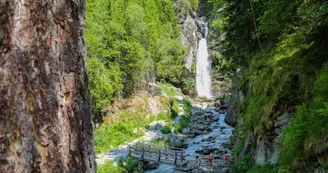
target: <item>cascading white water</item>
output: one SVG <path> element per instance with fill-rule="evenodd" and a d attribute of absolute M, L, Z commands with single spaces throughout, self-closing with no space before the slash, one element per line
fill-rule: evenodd
<path fill-rule="evenodd" d="M 199 42 L 199 44 L 197 54 L 196 74 L 196 86 L 198 94 L 198 96 L 204 96 L 208 98 L 210 98 L 212 97 L 211 92 L 211 80 L 210 71 L 211 67 L 209 59 L 208 49 L 207 45 L 207 41 L 206 37 L 208 32 L 208 24 L 206 21 L 205 26 L 205 32 L 204 36 Z"/>

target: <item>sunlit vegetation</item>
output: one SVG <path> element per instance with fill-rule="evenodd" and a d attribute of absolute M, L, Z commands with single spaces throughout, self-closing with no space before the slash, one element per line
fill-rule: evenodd
<path fill-rule="evenodd" d="M 107 123 L 105 123 L 95 130 L 95 147 L 96 153 L 100 154 L 105 152 L 111 149 L 113 149 L 126 142 L 132 141 L 134 139 L 143 136 L 144 132 L 143 132 L 142 128 L 145 128 L 149 123 L 153 121 L 155 117 L 151 117 L 150 119 L 146 119 L 144 115 L 140 116 L 136 116 L 134 113 L 128 112 L 123 112 L 119 115 L 123 119 L 118 121 Z"/>
<path fill-rule="evenodd" d="M 320 0 L 309 1 L 269 0 L 260 1 L 252 0 L 247 1 L 215 0 L 208 1 L 213 7 L 210 38 L 212 48 L 222 44 L 224 49 L 212 49 L 214 57 L 213 63 L 216 67 L 217 73 L 226 76 L 230 76 L 239 81 L 234 98 L 239 99 L 239 92 L 243 91 L 247 95 L 242 102 L 234 101 L 244 120 L 237 133 L 241 144 L 250 130 L 255 134 L 260 135 L 273 129 L 273 121 L 288 111 L 292 118 L 290 126 L 283 131 L 282 148 L 278 169 L 283 172 L 289 172 L 306 171 L 313 160 L 320 160 L 321 166 L 327 169 L 325 157 L 328 149 L 327 142 L 328 137 L 327 132 L 328 113 L 326 96 L 328 91 L 327 72 L 328 41 L 327 37 L 328 21 L 328 1 Z M 216 11 L 223 6 L 222 12 Z M 241 72 L 236 73 L 237 69 Z M 218 32 L 222 34 L 214 34 Z"/>
<path fill-rule="evenodd" d="M 177 15 L 174 8 L 181 8 L 178 3 L 168 0 L 96 0 L 87 0 L 86 11 L 86 38 L 87 42 L 89 83 L 89 87 L 91 92 L 93 108 L 93 119 L 97 121 L 101 120 L 107 113 L 107 108 L 116 98 L 129 97 L 134 94 L 137 89 L 142 89 L 145 83 L 154 79 L 161 81 L 174 83 L 183 85 L 182 74 L 183 76 L 183 58 L 186 53 L 185 49 L 182 45 L 180 28 L 177 22 Z M 190 0 L 185 2 L 192 8 L 197 8 L 198 0 Z"/>

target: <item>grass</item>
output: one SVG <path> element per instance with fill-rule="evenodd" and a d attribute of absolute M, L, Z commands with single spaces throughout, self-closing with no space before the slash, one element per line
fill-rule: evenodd
<path fill-rule="evenodd" d="M 154 147 L 163 148 L 169 147 L 169 141 L 167 137 L 160 137 L 158 138 L 152 139 L 150 143 L 154 145 L 156 146 Z"/>
<path fill-rule="evenodd" d="M 165 126 L 161 128 L 160 131 L 160 132 L 164 134 L 168 134 L 171 133 L 172 129 L 168 126 Z"/>
<path fill-rule="evenodd" d="M 162 91 L 170 97 L 174 97 L 178 95 L 179 95 L 179 93 L 173 85 L 168 83 L 158 83 L 158 85 Z"/>
<path fill-rule="evenodd" d="M 319 75 L 315 84 L 313 92 L 314 96 L 313 99 L 307 103 L 297 107 L 296 112 L 295 118 L 291 122 L 290 126 L 287 127 L 283 132 L 282 150 L 280 159 L 279 163 L 288 168 L 289 166 L 294 171 L 307 164 L 306 160 L 310 160 L 310 157 L 316 156 L 321 157 L 328 149 L 328 105 L 328 98 L 326 97 L 328 94 L 328 64 L 326 64 Z"/>
<path fill-rule="evenodd" d="M 185 127 L 186 128 L 190 127 L 189 120 L 184 117 L 183 117 L 178 124 L 176 124 L 174 129 L 174 133 L 179 134 L 177 133 L 182 133 L 182 131 Z"/>
<path fill-rule="evenodd" d="M 113 162 L 111 162 L 107 161 L 105 164 L 97 165 L 97 173 L 120 173 L 124 172 L 124 168 L 117 166 L 115 166 Z"/>
<path fill-rule="evenodd" d="M 113 149 L 125 143 L 125 142 L 129 142 L 135 139 L 144 135 L 142 128 L 147 126 L 152 120 L 154 118 L 148 119 L 146 119 L 145 116 L 137 116 L 134 114 L 130 112 L 122 112 L 121 117 L 125 117 L 125 119 L 123 119 L 117 122 L 106 123 L 104 124 L 99 128 L 95 130 L 95 148 L 96 154 L 101 154 L 111 149 Z"/>

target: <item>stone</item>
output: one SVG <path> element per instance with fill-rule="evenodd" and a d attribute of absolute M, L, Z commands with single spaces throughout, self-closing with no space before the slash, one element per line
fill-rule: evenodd
<path fill-rule="evenodd" d="M 200 110 L 196 111 L 195 110 L 192 114 L 192 116 L 196 117 L 200 116 L 204 114 L 204 112 Z"/>
<path fill-rule="evenodd" d="M 149 162 L 145 164 L 144 167 L 145 170 L 152 170 L 157 169 L 158 165 L 157 163 L 153 162 Z"/>
<path fill-rule="evenodd" d="M 157 96 L 162 95 L 163 92 L 162 91 L 159 86 L 155 83 L 148 83 L 148 93 L 154 96 Z"/>
<path fill-rule="evenodd" d="M 202 134 L 202 132 L 198 130 L 194 129 L 190 132 L 195 136 L 199 136 L 198 135 Z"/>
<path fill-rule="evenodd" d="M 169 141 L 169 146 L 171 147 L 178 148 L 182 148 L 184 144 L 183 145 L 184 139 L 184 138 L 175 134 L 171 133 L 168 137 Z"/>
<path fill-rule="evenodd" d="M 214 114 L 212 118 L 211 117 L 212 121 L 218 121 L 220 119 L 220 115 L 218 114 Z"/>
<path fill-rule="evenodd" d="M 233 171 L 228 168 L 223 168 L 221 172 L 224 173 L 231 173 Z"/>
<path fill-rule="evenodd" d="M 183 128 L 182 130 L 182 134 L 190 134 L 190 128 Z"/>
<path fill-rule="evenodd" d="M 184 115 L 178 115 L 173 121 L 174 124 L 177 124 L 182 120 L 183 116 Z"/>
<path fill-rule="evenodd" d="M 219 107 L 222 109 L 226 109 L 228 108 L 233 104 L 229 101 L 223 101 L 223 104 Z"/>
<path fill-rule="evenodd" d="M 166 122 L 163 120 L 159 120 L 161 121 L 156 121 L 149 124 L 149 130 L 159 130 L 166 125 Z"/>

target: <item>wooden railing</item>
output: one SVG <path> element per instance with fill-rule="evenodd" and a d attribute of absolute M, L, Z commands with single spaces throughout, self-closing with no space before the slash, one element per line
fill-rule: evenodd
<path fill-rule="evenodd" d="M 196 157 L 190 160 L 190 159 L 186 160 L 186 155 L 184 151 L 184 149 L 178 148 L 158 148 L 148 145 L 142 145 L 138 144 L 136 145 L 130 145 L 128 146 L 128 150 L 129 156 L 131 156 L 137 158 L 142 161 L 154 162 L 158 164 L 163 163 L 175 165 L 177 170 L 182 169 L 193 168 L 197 167 L 196 162 L 197 164 Z M 217 156 L 213 155 L 212 158 L 212 162 L 213 168 L 224 167 L 229 167 L 232 162 L 234 161 L 230 160 L 226 160 L 221 156 Z M 198 156 L 201 161 L 201 167 L 207 166 L 209 165 L 208 156 Z"/>
<path fill-rule="evenodd" d="M 175 165 L 184 161 L 185 159 L 185 155 L 183 149 L 179 148 L 155 148 L 151 146 L 147 145 L 129 145 L 128 147 L 128 151 L 129 155 L 136 157 L 140 160 L 145 161 L 152 161 L 158 163 L 166 163 L 173 164 Z"/>

